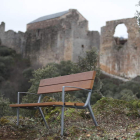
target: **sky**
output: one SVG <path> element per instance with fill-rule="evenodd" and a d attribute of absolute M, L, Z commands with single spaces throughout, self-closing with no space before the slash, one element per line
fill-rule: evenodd
<path fill-rule="evenodd" d="M 10 30 L 14 30 L 16 32 L 20 31 L 25 32 L 27 23 L 28 23 L 40 17 L 51 14 L 64 11 L 71 9 L 77 9 L 89 22 L 89 30 L 98 31 L 100 32 L 102 26 L 105 26 L 106 22 L 107 21 L 120 19 L 127 18 L 131 18 L 135 16 L 136 10 L 140 11 L 140 7 L 136 6 L 137 5 L 139 0 L 0 0 L 0 23 L 5 21 L 6 27 L 6 31 Z M 122 36 L 126 36 L 126 28 L 123 32 L 123 28 L 119 29 L 118 33 Z"/>

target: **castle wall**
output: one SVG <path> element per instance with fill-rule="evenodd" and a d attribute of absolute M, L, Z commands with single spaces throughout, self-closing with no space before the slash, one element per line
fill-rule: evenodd
<path fill-rule="evenodd" d="M 40 31 L 38 34 L 37 30 L 34 30 L 26 32 L 26 42 L 25 53 L 25 57 L 29 57 L 31 61 L 32 66 L 35 67 L 39 67 L 44 66 L 48 63 L 54 62 L 57 63 L 59 63 L 62 59 L 63 61 L 65 56 L 67 58 L 65 59 L 71 60 L 71 58 L 72 40 L 71 31 L 58 31 L 58 29 L 52 26 L 44 29 L 40 29 Z M 71 48 L 67 50 L 66 51 L 65 46 L 69 46 Z"/>
<path fill-rule="evenodd" d="M 53 18 L 55 19 L 51 19 L 43 21 L 33 23 L 29 24 L 27 24 L 27 31 L 35 29 L 42 29 L 46 27 L 53 26 L 57 25 L 59 22 L 59 18 Z"/>
<path fill-rule="evenodd" d="M 25 42 L 24 34 L 23 32 L 19 32 L 17 33 L 11 30 L 5 32 L 5 24 L 3 21 L 0 25 L 0 40 L 1 44 L 13 49 L 16 50 L 17 53 L 22 53 L 24 52 Z"/>
<path fill-rule="evenodd" d="M 138 75 L 140 75 L 140 54 L 139 56 L 140 50 L 140 34 L 138 25 L 135 18 L 130 18 L 126 19 L 116 20 L 106 22 L 106 26 L 101 28 L 101 35 L 100 37 L 99 32 L 95 31 L 88 31 L 88 21 L 76 10 L 71 9 L 68 13 L 58 18 L 48 20 L 40 22 L 27 25 L 27 32 L 23 33 L 22 31 L 17 33 L 11 30 L 5 32 L 5 24 L 3 21 L 0 25 L 0 44 L 4 45 L 15 50 L 19 53 L 23 54 L 23 57 L 27 57 L 30 58 L 32 66 L 36 68 L 44 66 L 49 63 L 53 62 L 58 63 L 63 60 L 70 60 L 76 63 L 79 55 L 84 55 L 87 50 L 91 50 L 91 48 L 96 48 L 97 51 L 100 51 L 100 66 L 102 70 L 110 74 L 111 74 L 128 78 L 133 78 Z M 128 39 L 123 41 L 113 37 L 115 30 L 116 26 L 120 24 L 124 24 L 127 28 L 128 35 Z M 124 44 L 119 44 L 121 42 Z"/>
<path fill-rule="evenodd" d="M 100 43 L 100 36 L 98 31 L 90 31 L 86 30 L 88 29 L 88 23 L 87 21 L 83 21 L 81 22 L 77 25 L 74 25 L 73 28 L 73 56 L 72 60 L 73 62 L 77 62 L 79 54 L 81 56 L 85 54 L 85 52 L 91 50 L 93 48 L 94 48 L 98 51 L 99 51 Z"/>
<path fill-rule="evenodd" d="M 27 30 L 25 37 L 26 38 L 25 57 L 29 57 L 33 66 L 36 67 L 44 66 L 48 63 L 54 62 L 58 63 L 63 60 L 71 60 L 75 62 L 78 60 L 78 56 L 82 54 L 93 47 L 99 49 L 99 45 L 100 41 L 99 33 L 96 31 L 91 31 L 93 32 L 88 31 L 88 21 L 80 15 L 77 11 L 78 10 L 70 10 L 69 14 L 62 16 L 59 20 L 56 25 L 46 26 L 45 28 L 36 26 L 36 28 L 32 30 L 31 29 Z"/>
<path fill-rule="evenodd" d="M 140 50 L 140 37 L 139 28 L 138 26 L 135 18 L 127 18 L 129 19 L 125 19 L 110 21 L 106 22 L 106 26 L 102 27 L 101 30 L 101 37 L 100 56 L 100 66 L 102 70 L 108 73 L 116 75 L 121 76 L 128 78 L 132 78 L 140 74 L 140 70 L 139 72 L 140 66 L 140 54 L 139 56 Z M 127 28 L 128 35 L 128 39 L 127 41 L 124 45 L 120 45 L 116 44 L 116 42 L 113 36 L 115 31 L 116 26 L 123 23 Z"/>
<path fill-rule="evenodd" d="M 55 26 L 62 23 L 59 23 L 63 20 L 61 19 L 66 19 L 68 16 L 70 20 L 70 18 L 74 18 L 70 16 L 75 14 L 79 15 L 77 21 L 78 19 L 78 22 L 85 20 L 86 20 L 77 10 L 71 9 L 70 9 L 68 13 L 67 13 L 62 16 L 55 18 L 42 21 L 38 22 L 31 23 L 27 24 L 27 31 L 37 29 L 41 29 L 51 26 Z M 66 29 L 66 25 L 62 25 L 64 29 L 65 27 Z"/>

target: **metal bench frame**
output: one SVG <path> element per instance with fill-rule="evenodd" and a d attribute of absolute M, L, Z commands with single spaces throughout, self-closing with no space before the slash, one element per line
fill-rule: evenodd
<path fill-rule="evenodd" d="M 94 116 L 90 103 L 90 101 L 92 90 L 90 90 L 82 88 L 70 86 L 63 86 L 62 89 L 62 102 L 65 103 L 65 87 L 74 88 L 76 88 L 82 90 L 88 91 L 88 95 L 84 106 L 65 106 L 65 104 L 61 105 L 55 105 L 53 106 L 58 106 L 62 107 L 61 112 L 61 136 L 63 136 L 64 128 L 64 108 L 67 107 L 81 109 L 89 108 L 88 109 L 91 115 L 93 121 L 95 125 L 95 126 L 99 126 L 98 125 Z M 49 129 L 49 127 L 46 121 L 42 110 L 41 107 L 35 107 L 31 109 L 39 109 L 40 112 L 45 124 L 46 128 Z M 34 93 L 22 92 L 18 92 L 18 94 L 17 103 L 20 104 L 20 94 L 22 93 L 33 94 L 38 95 Z M 17 107 L 17 125 L 19 125 L 19 108 L 21 107 Z M 38 100 L 37 104 L 38 103 L 40 103 L 42 95 L 43 94 L 40 94 Z M 22 108 L 29 109 L 31 108 L 26 107 L 22 107 Z"/>

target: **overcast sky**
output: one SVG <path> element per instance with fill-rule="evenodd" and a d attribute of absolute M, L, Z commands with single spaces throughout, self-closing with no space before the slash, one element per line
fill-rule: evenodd
<path fill-rule="evenodd" d="M 106 21 L 115 20 L 125 18 L 130 18 L 135 16 L 136 9 L 140 9 L 140 8 L 135 5 L 138 3 L 138 0 L 0 0 L 0 23 L 5 21 L 6 25 L 6 31 L 8 30 L 21 31 L 25 32 L 26 30 L 26 24 L 42 16 L 43 16 L 59 12 L 68 10 L 69 9 L 77 9 L 89 22 L 89 30 L 99 31 L 100 33 L 100 28 L 106 24 Z M 125 36 L 127 34 L 122 33 L 122 36 Z"/>

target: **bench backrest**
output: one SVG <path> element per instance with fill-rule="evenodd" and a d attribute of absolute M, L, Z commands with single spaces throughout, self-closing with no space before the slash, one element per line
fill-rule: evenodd
<path fill-rule="evenodd" d="M 46 79 L 42 79 L 40 82 L 40 84 L 38 90 L 38 94 L 48 93 L 52 93 L 61 92 L 62 90 L 62 86 L 71 86 L 78 87 L 86 89 L 92 89 L 96 73 L 95 71 L 88 71 L 90 72 L 86 72 L 74 74 L 63 76 L 57 77 Z M 71 91 L 80 90 L 75 88 L 70 88 L 66 87 L 65 90 L 66 91 Z"/>

